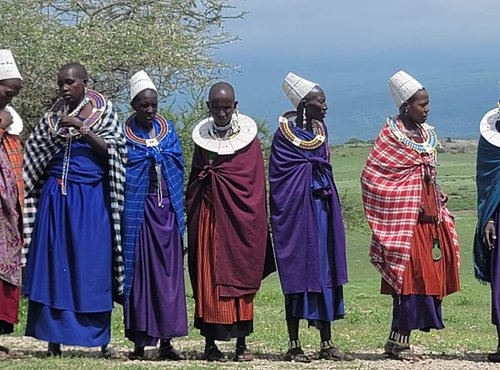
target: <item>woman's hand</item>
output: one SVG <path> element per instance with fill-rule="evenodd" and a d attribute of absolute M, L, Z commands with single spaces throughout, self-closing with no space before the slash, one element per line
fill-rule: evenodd
<path fill-rule="evenodd" d="M 59 122 L 59 127 L 71 128 L 75 128 L 76 130 L 80 130 L 80 129 L 83 125 L 81 120 L 79 118 L 70 116 L 66 114 L 63 114 Z"/>
<path fill-rule="evenodd" d="M 446 194 L 442 191 L 440 191 L 440 195 L 439 193 L 441 203 L 444 204 L 446 204 L 448 200 L 448 198 L 447 194 Z"/>
<path fill-rule="evenodd" d="M 493 220 L 490 220 L 486 225 L 483 231 L 483 242 L 487 247 L 490 250 L 494 248 L 495 246 L 497 236 L 496 235 L 496 228 L 495 224 Z"/>
<path fill-rule="evenodd" d="M 13 120 L 12 116 L 9 112 L 4 109 L 0 110 L 0 129 L 2 129 L 4 130 L 12 124 Z"/>

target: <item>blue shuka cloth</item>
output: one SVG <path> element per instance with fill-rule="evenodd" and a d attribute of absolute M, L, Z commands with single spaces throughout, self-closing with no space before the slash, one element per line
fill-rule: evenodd
<path fill-rule="evenodd" d="M 90 145 L 81 140 L 75 140 L 71 145 L 71 155 L 68 176 L 68 189 L 66 197 L 62 195 L 59 180 L 62 174 L 63 150 L 56 154 L 48 165 L 46 171 L 48 177 L 43 186 L 28 259 L 23 292 L 29 297 L 29 304 L 26 328 L 26 335 L 42 340 L 56 343 L 94 347 L 108 344 L 110 340 L 112 300 L 112 236 L 111 215 L 105 180 L 107 164 Z"/>
<path fill-rule="evenodd" d="M 477 173 L 476 177 L 477 193 L 477 211 L 478 221 L 475 234 L 473 250 L 474 254 L 474 259 L 475 277 L 482 282 L 491 282 L 490 261 L 491 253 L 488 249 L 484 247 L 482 240 L 482 233 L 489 219 L 493 219 L 500 203 L 500 148 L 491 144 L 481 136 L 479 140 L 477 156 Z"/>
<path fill-rule="evenodd" d="M 127 148 L 128 158 L 126 170 L 125 201 L 122 221 L 123 239 L 123 248 L 125 267 L 125 274 L 124 291 L 126 300 L 130 292 L 133 281 L 135 258 L 135 249 L 137 242 L 137 237 L 143 221 L 145 202 L 149 186 L 152 163 L 161 165 L 162 174 L 167 181 L 169 195 L 179 229 L 182 237 L 184 230 L 183 180 L 184 176 L 184 164 L 181 147 L 179 140 L 172 122 L 167 121 L 168 125 L 168 131 L 165 137 L 159 141 L 159 145 L 155 147 L 148 147 L 133 140 L 127 136 Z M 132 131 L 138 136 L 146 139 L 150 136 L 138 127 L 134 118 L 130 122 Z M 155 118 L 153 122 L 153 126 L 156 133 L 160 133 L 161 127 L 160 122 Z"/>

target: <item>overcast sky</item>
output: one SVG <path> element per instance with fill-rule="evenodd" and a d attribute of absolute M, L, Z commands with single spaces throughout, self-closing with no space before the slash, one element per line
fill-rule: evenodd
<path fill-rule="evenodd" d="M 363 54 L 370 51 L 405 46 L 414 46 L 416 55 L 419 48 L 467 46 L 495 42 L 499 45 L 500 1 L 496 0 L 362 0 L 237 0 L 233 2 L 237 9 L 250 11 L 245 20 L 227 23 L 227 29 L 241 37 L 242 41 L 231 47 L 236 51 L 249 53 L 262 52 L 267 53 L 311 52 L 321 55 L 339 51 Z"/>
<path fill-rule="evenodd" d="M 231 64 L 240 66 L 240 72 L 232 75 L 228 80 L 235 85 L 241 109 L 251 115 L 266 119 L 272 126 L 279 114 L 290 107 L 280 88 L 283 77 L 291 71 L 320 84 L 326 91 L 330 109 L 327 119 L 337 130 L 339 140 L 344 140 L 341 134 L 359 124 L 360 117 L 367 124 L 365 137 L 372 137 L 378 129 L 381 117 L 395 112 L 385 81 L 399 69 L 403 69 L 421 81 L 431 92 L 431 118 L 449 126 L 460 118 L 463 135 L 474 135 L 478 117 L 500 97 L 498 82 L 500 78 L 500 0 L 344 0 L 234 0 L 235 11 L 249 11 L 244 19 L 226 22 L 226 30 L 240 37 L 240 41 L 224 46 L 216 55 Z M 470 102 L 470 106 L 463 103 L 454 108 L 456 116 L 450 115 L 449 103 L 462 99 Z M 351 119 L 355 108 L 358 122 Z M 466 133 L 468 124 L 475 126 Z M 445 134 L 453 134 L 452 127 Z"/>

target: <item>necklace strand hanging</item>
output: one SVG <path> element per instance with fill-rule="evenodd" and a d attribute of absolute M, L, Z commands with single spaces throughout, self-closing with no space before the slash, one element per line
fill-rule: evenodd
<path fill-rule="evenodd" d="M 165 118 L 158 114 L 155 115 L 155 120 L 159 123 L 160 127 L 158 134 L 156 134 L 156 129 L 153 139 L 149 133 L 144 133 L 144 135 L 148 135 L 149 139 L 142 137 L 138 135 L 133 131 L 132 124 L 135 120 L 136 114 L 134 114 L 128 118 L 125 124 L 125 134 L 126 138 L 136 144 L 142 145 L 148 147 L 152 147 L 153 150 L 159 151 L 158 146 L 161 141 L 166 137 L 169 129 L 169 124 Z M 161 187 L 162 173 L 162 169 L 160 164 L 155 164 L 155 168 L 157 187 L 157 200 L 159 208 L 163 208 L 163 192 Z"/>
<path fill-rule="evenodd" d="M 77 139 L 87 134 L 100 120 L 105 110 L 106 102 L 104 96 L 90 89 L 85 89 L 85 93 L 83 99 L 73 111 L 69 112 L 69 107 L 62 98 L 56 101 L 49 112 L 48 119 L 49 130 L 64 138 L 65 139 L 61 178 L 59 181 L 61 188 L 61 192 L 63 196 L 67 196 L 67 184 L 71 154 L 71 148 L 73 139 Z M 66 114 L 72 117 L 76 117 L 90 101 L 92 108 L 92 112 L 82 123 L 81 129 L 59 127 L 60 120 L 62 115 Z"/>
<path fill-rule="evenodd" d="M 106 101 L 103 95 L 91 89 L 85 89 L 85 93 L 83 99 L 79 104 L 72 112 L 68 113 L 69 107 L 63 99 L 61 98 L 56 101 L 52 107 L 48 115 L 48 120 L 49 130 L 59 136 L 66 138 L 72 137 L 77 138 L 85 135 L 99 122 L 106 108 Z M 82 127 L 78 130 L 74 128 L 65 128 L 59 127 L 61 117 L 64 113 L 75 118 L 90 101 L 92 108 L 90 115 L 82 122 Z"/>
<path fill-rule="evenodd" d="M 238 114 L 236 111 L 229 123 L 224 126 L 219 127 L 215 123 L 212 118 L 212 123 L 209 129 L 209 133 L 212 138 L 219 141 L 229 140 L 233 138 L 239 134 L 241 129 L 239 125 Z M 218 132 L 228 131 L 230 130 L 229 134 L 222 137 L 218 136 Z"/>

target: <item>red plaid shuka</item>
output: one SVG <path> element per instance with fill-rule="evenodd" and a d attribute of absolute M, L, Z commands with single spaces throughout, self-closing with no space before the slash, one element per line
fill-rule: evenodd
<path fill-rule="evenodd" d="M 373 233 L 370 250 L 370 261 L 380 272 L 383 278 L 400 294 L 403 282 L 403 273 L 406 265 L 410 258 L 411 242 L 413 231 L 418 219 L 424 176 L 426 166 L 435 176 L 435 166 L 436 158 L 435 154 L 421 154 L 398 141 L 387 124 L 381 131 L 368 158 L 361 175 L 361 179 L 363 203 L 366 216 Z M 440 222 L 445 222 L 449 228 L 452 235 L 455 252 L 459 253 L 458 240 L 452 217 L 443 204 L 440 210 Z M 433 130 L 430 126 L 423 124 L 424 131 Z M 402 129 L 402 124 L 398 119 L 398 123 Z"/>

